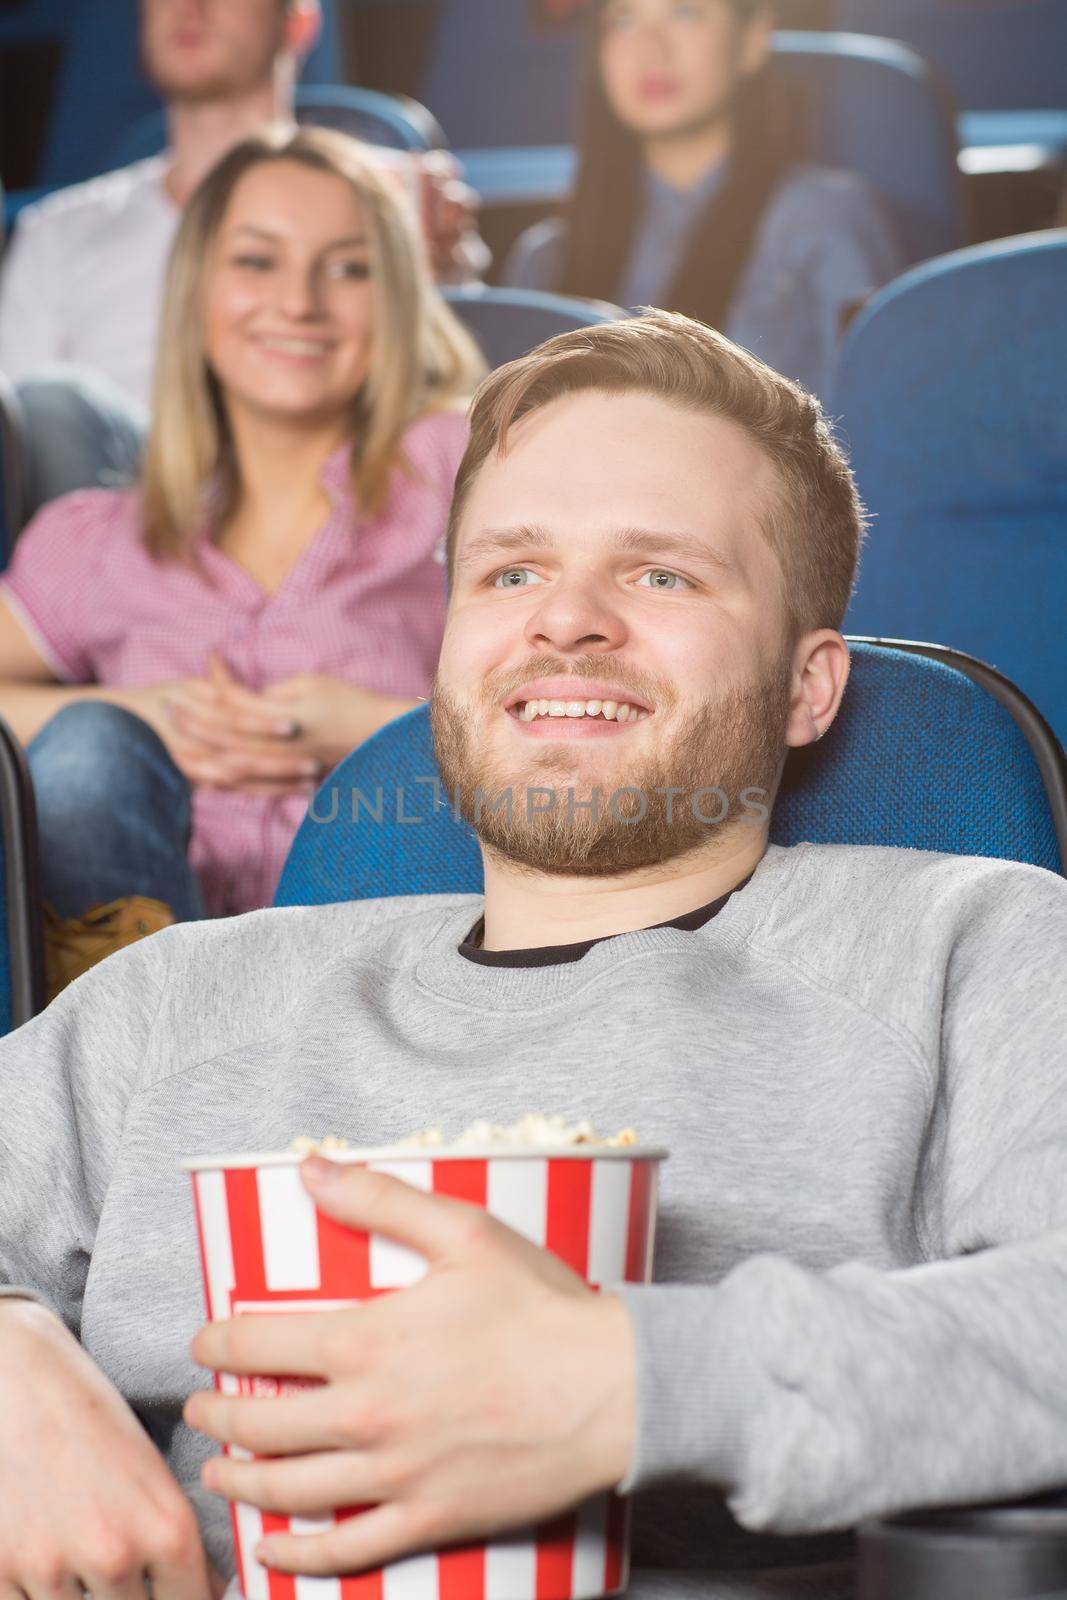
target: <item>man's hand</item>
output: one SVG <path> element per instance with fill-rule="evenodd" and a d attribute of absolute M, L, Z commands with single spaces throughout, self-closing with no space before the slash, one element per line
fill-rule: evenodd
<path fill-rule="evenodd" d="M 629 1317 L 618 1298 L 594 1293 L 557 1258 L 524 1240 L 476 1206 L 416 1190 L 394 1178 L 312 1158 L 301 1169 L 318 1208 L 343 1223 L 399 1241 L 426 1257 L 430 1270 L 418 1284 L 348 1311 L 241 1318 L 206 1326 L 193 1343 L 193 1358 L 213 1369 L 242 1374 L 305 1376 L 325 1383 L 275 1398 L 231 1397 L 199 1391 L 186 1403 L 186 1421 L 215 1438 L 279 1460 L 214 1459 L 204 1467 L 203 1481 L 210 1490 L 283 1514 L 320 1518 L 339 1507 L 373 1507 L 318 1535 L 273 1535 L 260 1546 L 263 1561 L 278 1570 L 317 1575 L 374 1567 L 410 1552 L 539 1522 L 622 1480 L 629 1468 L 635 1427 L 634 1350 Z"/>
<path fill-rule="evenodd" d="M 144 1600 L 146 1578 L 156 1600 L 212 1600 L 209 1573 L 193 1509 L 124 1400 L 53 1314 L 30 1301 L 4 1300 L 0 1302 L 0 1595 L 28 1600 L 80 1600 L 84 1588 L 96 1600 Z"/>

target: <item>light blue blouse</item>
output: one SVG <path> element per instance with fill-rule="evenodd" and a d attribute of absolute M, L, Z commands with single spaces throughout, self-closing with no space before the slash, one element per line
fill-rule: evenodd
<path fill-rule="evenodd" d="M 628 270 L 622 286 L 622 303 L 628 306 L 661 304 L 679 263 L 685 254 L 690 236 L 702 212 L 721 188 L 727 175 L 728 162 L 722 161 L 714 164 L 699 182 L 687 189 L 678 189 L 650 171 L 645 174 L 645 195 L 642 221 L 635 239 Z"/>
<path fill-rule="evenodd" d="M 877 288 L 899 273 L 907 263 L 884 204 L 866 180 L 851 171 L 800 165 L 786 174 L 763 214 L 753 249 L 721 331 L 818 395 L 826 392 L 836 349 L 849 314 Z M 623 304 L 636 307 L 658 303 L 672 280 L 696 220 L 724 175 L 719 165 L 695 188 L 680 192 L 655 179 L 649 182 L 645 209 L 622 286 Z M 561 268 L 566 224 L 551 218 L 526 231 L 516 243 L 502 273 L 503 283 L 537 289 L 554 289 Z"/>

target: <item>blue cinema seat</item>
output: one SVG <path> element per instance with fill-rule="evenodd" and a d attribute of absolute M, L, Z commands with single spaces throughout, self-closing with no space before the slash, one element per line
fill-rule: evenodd
<path fill-rule="evenodd" d="M 892 0 L 839 0 L 837 19 L 839 27 L 895 37 L 908 43 L 943 74 L 961 108 L 960 142 L 968 146 L 1034 145 L 1067 151 L 1067 7 L 1062 0 Z"/>
<path fill-rule="evenodd" d="M 1058 872 L 1067 865 L 1067 764 L 1047 726 L 1010 683 L 972 659 L 934 646 L 869 640 L 852 642 L 852 675 L 838 720 L 827 739 L 791 756 L 772 821 L 771 839 L 782 845 L 812 842 L 898 846 L 1024 861 Z M 480 854 L 470 829 L 456 820 L 439 780 L 425 708 L 392 722 L 345 760 L 319 790 L 293 845 L 276 894 L 276 905 L 303 905 L 431 892 L 479 892 L 482 885 Z"/>
<path fill-rule="evenodd" d="M 491 369 L 524 355 L 549 338 L 581 328 L 619 319 L 627 315 L 620 308 L 601 302 L 520 289 L 477 286 L 444 289 L 444 297 L 480 347 Z"/>
<path fill-rule="evenodd" d="M 440 132 L 430 114 L 414 101 L 400 99 L 371 90 L 341 85 L 300 85 L 296 92 L 296 112 L 299 123 L 334 128 L 368 143 L 400 151 L 426 151 L 440 144 Z M 157 154 L 166 146 L 166 127 L 162 111 L 155 109 L 125 130 L 108 164 L 117 168 Z"/>
<path fill-rule="evenodd" d="M 924 62 L 913 51 L 893 41 L 854 34 L 783 31 L 775 35 L 775 62 L 802 102 L 801 121 L 805 158 L 822 165 L 849 168 L 863 175 L 879 194 L 891 212 L 907 262 L 916 262 L 963 245 L 967 235 L 952 108 Z M 490 199 L 495 191 L 505 199 L 559 199 L 569 191 L 575 168 L 574 151 L 567 147 L 541 151 L 541 187 L 536 187 L 538 151 L 513 151 L 511 188 L 505 194 L 508 151 L 458 152 L 473 186 Z M 548 224 L 540 223 L 523 235 L 514 249 L 534 248 Z"/>
<path fill-rule="evenodd" d="M 891 210 L 907 260 L 917 262 L 963 245 L 968 237 L 952 105 L 920 57 L 895 41 L 845 33 L 812 33 L 797 31 L 776 34 L 775 62 L 804 98 L 803 130 L 808 159 L 820 164 L 852 169 L 866 178 Z"/>
<path fill-rule="evenodd" d="M 852 632 L 943 639 L 995 665 L 1014 680 L 1050 722 L 1062 742 L 1067 738 L 1067 238 L 1067 230 L 1004 240 L 953 254 L 912 270 L 875 296 L 848 332 L 828 398 L 873 522 L 847 624 Z"/>
<path fill-rule="evenodd" d="M 0 1035 L 6 1034 L 38 1013 L 44 1002 L 43 946 L 41 929 L 36 822 L 32 785 L 21 748 L 6 724 L 0 719 L 0 912 Z"/>
<path fill-rule="evenodd" d="M 0 569 L 6 566 L 12 547 L 24 521 L 24 475 L 22 425 L 17 399 L 9 384 L 0 373 Z"/>

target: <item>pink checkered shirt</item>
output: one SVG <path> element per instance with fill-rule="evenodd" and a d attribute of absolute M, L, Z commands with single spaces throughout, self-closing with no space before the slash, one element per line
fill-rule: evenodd
<path fill-rule="evenodd" d="M 142 542 L 138 491 L 91 490 L 70 494 L 44 508 L 22 533 L 0 587 L 61 682 L 136 686 L 205 674 L 211 652 L 218 650 L 236 677 L 256 691 L 304 671 L 330 674 L 376 691 L 414 698 L 429 692 L 442 636 L 446 596 L 441 550 L 454 477 L 467 440 L 467 420 L 457 412 L 424 416 L 407 431 L 402 444 L 412 475 L 395 469 L 387 503 L 375 518 L 360 516 L 349 479 L 347 448 L 330 457 L 321 474 L 334 509 L 276 592 L 266 596 L 251 576 L 216 549 L 208 532 L 200 540 L 201 571 L 152 560 Z M 209 915 L 231 914 L 270 904 L 290 843 L 306 811 L 306 800 L 196 789 L 190 857 L 202 884 Z"/>

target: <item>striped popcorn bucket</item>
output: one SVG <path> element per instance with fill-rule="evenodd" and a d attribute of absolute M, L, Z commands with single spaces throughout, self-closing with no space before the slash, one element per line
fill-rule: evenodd
<path fill-rule="evenodd" d="M 426 1271 L 425 1259 L 391 1240 L 346 1228 L 316 1210 L 299 1177 L 300 1155 L 288 1152 L 255 1156 L 199 1158 L 182 1163 L 192 1176 L 208 1317 L 214 1321 L 244 1314 L 338 1310 L 414 1284 Z M 503 1223 L 559 1256 L 592 1286 L 650 1280 L 659 1164 L 667 1152 L 639 1147 L 586 1146 L 547 1151 L 532 1146 L 489 1149 L 346 1151 L 337 1158 L 390 1174 L 414 1186 L 485 1207 Z M 614 1494 L 602 1494 L 543 1526 L 482 1544 L 403 1559 L 376 1571 L 338 1578 L 295 1578 L 267 1571 L 252 1555 L 261 1535 L 275 1531 L 317 1532 L 332 1524 L 271 1515 L 241 1504 L 231 1508 L 239 1581 L 245 1600 L 579 1600 L 617 1593 L 626 1587 L 629 1562 L 629 1503 Z M 215 1381 L 223 1393 L 279 1393 L 279 1379 L 220 1376 Z"/>

